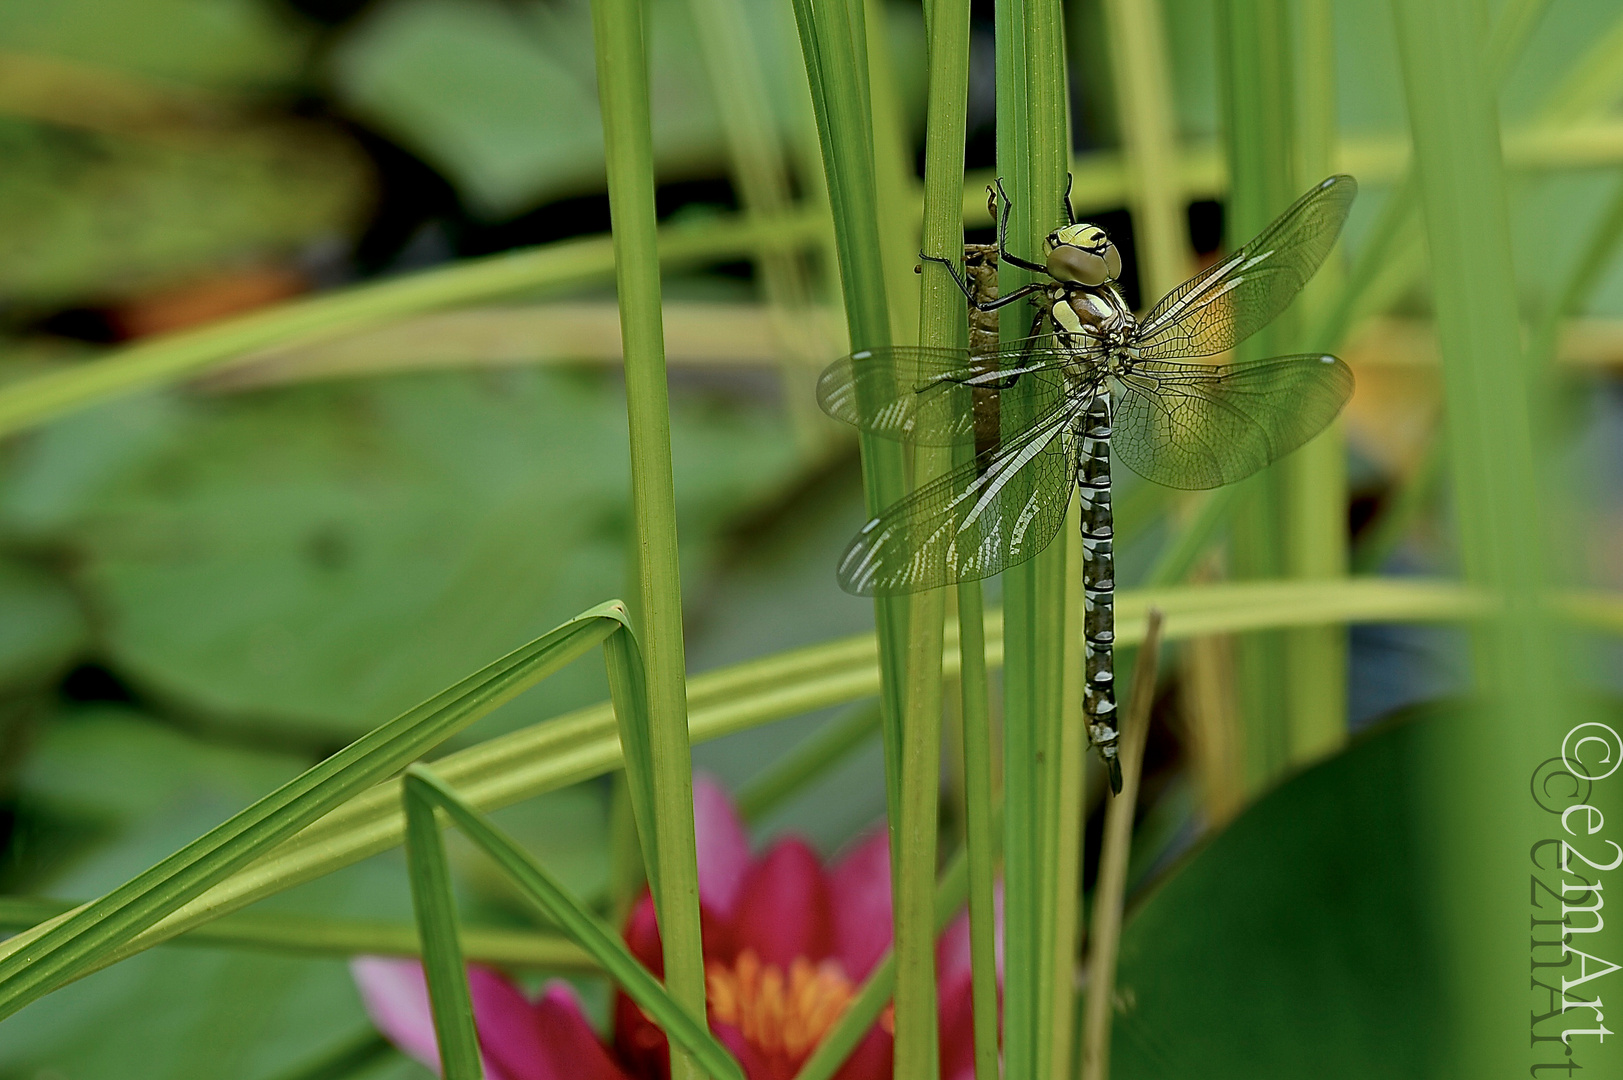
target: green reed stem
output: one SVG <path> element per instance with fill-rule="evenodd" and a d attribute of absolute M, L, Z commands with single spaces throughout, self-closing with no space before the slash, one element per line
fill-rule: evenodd
<path fill-rule="evenodd" d="M 1010 1076 L 1047 1078 L 1050 1074 L 1055 941 L 1058 780 L 1062 722 L 1064 691 L 1064 654 L 1066 576 L 1077 537 L 1068 533 L 1037 557 L 1004 573 L 1007 653 L 1005 688 L 1005 872 L 1006 966 L 1004 1028 L 1005 1066 Z M 1012 251 L 1029 259 L 1039 255 L 1042 236 L 1061 223 L 1068 149 L 1062 12 L 1058 0 L 1000 1 L 994 7 L 997 65 L 997 160 L 1012 202 L 1009 233 Z M 1026 282 L 1029 275 L 1006 262 L 1000 265 L 999 291 L 1006 295 Z M 1020 318 L 1005 318 L 999 330 L 1005 341 L 1030 332 Z M 1018 425 L 1034 419 L 1005 409 L 1004 425 Z"/>
<path fill-rule="evenodd" d="M 721 118 L 735 184 L 747 217 L 776 217 L 791 211 L 793 203 L 786 150 L 773 114 L 771 89 L 752 33 L 747 0 L 688 0 L 714 103 Z M 815 309 L 809 268 L 801 253 L 788 250 L 762 251 L 757 259 L 763 295 L 779 321 L 786 406 L 802 446 L 811 449 L 820 443 L 828 428 L 804 386 L 816 373 L 810 362 L 827 360 L 809 354 L 808 343 L 815 350 L 817 337 L 794 332 Z"/>
<path fill-rule="evenodd" d="M 852 350 L 886 346 L 892 341 L 880 234 L 861 4 L 844 0 L 794 0 L 794 8 L 816 119 L 833 220 L 844 305 Z M 878 598 L 874 605 L 880 649 L 882 724 L 886 760 L 888 821 L 898 821 L 904 674 L 906 669 L 907 603 L 895 598 Z M 906 471 L 900 446 L 865 433 L 859 435 L 866 506 L 871 517 L 905 495 Z"/>
<path fill-rule="evenodd" d="M 643 838 L 645 852 L 657 852 L 657 861 L 648 861 L 649 879 L 658 902 L 666 989 L 700 1026 L 705 1023 L 706 997 L 694 839 L 683 623 L 667 378 L 664 352 L 647 58 L 643 37 L 644 13 L 640 0 L 592 0 L 592 13 L 599 96 L 601 105 L 625 367 L 635 542 L 646 650 L 645 693 L 650 816 L 638 824 L 653 823 L 656 835 Z M 672 1080 L 694 1080 L 698 1064 L 672 1046 Z M 629 774 L 636 804 L 637 776 Z"/>
<path fill-rule="evenodd" d="M 932 589 L 914 596 L 910 610 L 908 674 L 903 743 L 901 813 L 891 832 L 895 846 L 895 1076 L 900 1080 L 933 1080 L 938 1072 L 933 918 L 940 795 L 942 699 L 942 643 L 946 590 Z M 961 209 L 969 56 L 969 5 L 966 0 L 932 0 L 929 10 L 929 82 L 926 129 L 923 248 L 959 263 L 963 247 Z M 918 341 L 926 347 L 962 346 L 966 329 L 964 300 L 946 267 L 931 262 L 920 278 Z M 921 486 L 951 467 L 950 447 L 918 447 L 915 456 L 914 482 Z"/>
<path fill-rule="evenodd" d="M 1609 201 L 1603 208 L 1593 226 L 1586 230 L 1586 241 L 1566 273 L 1553 289 L 1544 312 L 1535 327 L 1528 345 L 1528 372 L 1531 380 L 1545 380 L 1556 357 L 1561 329 L 1565 320 L 1580 312 L 1602 280 L 1623 234 L 1623 178 L 1620 178 Z"/>
<path fill-rule="evenodd" d="M 1477 624 L 1472 635 L 1475 682 L 1486 703 L 1469 745 L 1425 745 L 1418 759 L 1415 790 L 1424 796 L 1424 841 L 1434 859 L 1429 912 L 1443 949 L 1445 978 L 1459 1023 L 1446 1034 L 1434 1074 L 1472 1076 L 1536 1062 L 1526 1040 L 1526 907 L 1503 883 L 1526 873 L 1526 853 L 1545 825 L 1529 818 L 1530 801 L 1507 793 L 1525 788 L 1527 770 L 1560 743 L 1561 718 L 1569 715 L 1542 605 L 1546 570 L 1536 553 L 1547 549 L 1529 396 L 1521 348 L 1495 85 L 1478 47 L 1479 10 L 1474 0 L 1393 0 L 1420 198 L 1424 213 L 1444 385 L 1445 427 L 1461 559 L 1467 579 L 1500 601 L 1496 617 Z"/>
<path fill-rule="evenodd" d="M 1129 178 L 1130 202 L 1145 308 L 1187 278 L 1191 262 L 1185 214 L 1185 195 L 1179 170 L 1177 124 L 1160 5 L 1129 0 L 1108 0 L 1102 5 L 1109 36 L 1108 56 Z"/>
<path fill-rule="evenodd" d="M 1288 0 L 1238 0 L 1219 9 L 1219 36 L 1226 140 L 1231 179 L 1225 219 L 1231 251 L 1260 231 L 1300 193 L 1297 175 L 1293 34 Z M 1284 634 L 1252 636 L 1237 647 L 1239 695 L 1245 735 L 1247 783 L 1255 790 L 1288 765 L 1292 725 L 1293 673 Z M 1285 468 L 1269 469 L 1244 482 L 1247 505 L 1236 517 L 1231 534 L 1231 565 L 1236 577 L 1277 579 L 1288 572 L 1287 545 L 1297 500 Z M 1299 336 L 1299 311 L 1293 306 L 1239 347 L 1237 357 L 1246 361 L 1292 351 Z"/>
<path fill-rule="evenodd" d="M 958 588 L 961 709 L 964 769 L 965 852 L 967 861 L 972 975 L 972 997 L 976 1080 L 998 1080 L 999 1046 L 999 1003 L 996 949 L 995 879 L 998 838 L 993 825 L 996 816 L 993 767 L 995 752 L 990 720 L 983 595 L 980 581 L 961 583 Z"/>
<path fill-rule="evenodd" d="M 413 905 L 421 942 L 424 970 L 437 1042 L 442 1076 L 447 1080 L 483 1080 L 478 1039 L 463 958 L 458 940 L 457 917 L 448 861 L 433 803 L 420 797 L 420 782 L 409 770 L 401 791 L 406 826 L 405 845 Z"/>

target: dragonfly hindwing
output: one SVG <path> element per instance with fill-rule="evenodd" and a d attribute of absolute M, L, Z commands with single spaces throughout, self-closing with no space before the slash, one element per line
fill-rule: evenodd
<path fill-rule="evenodd" d="M 894 595 L 992 576 L 1039 553 L 1057 534 L 1069 502 L 1076 447 L 1067 433 L 1074 422 L 1075 405 L 1064 401 L 1010 442 L 933 480 L 868 523 L 851 542 L 839 563 L 838 576 L 843 589 L 861 595 Z"/>

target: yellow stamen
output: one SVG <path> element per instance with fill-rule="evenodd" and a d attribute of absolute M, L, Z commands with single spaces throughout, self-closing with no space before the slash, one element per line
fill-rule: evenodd
<path fill-rule="evenodd" d="M 804 957 L 794 959 L 787 975 L 775 964 L 763 964 L 752 950 L 744 950 L 730 968 L 716 960 L 706 961 L 708 1003 L 715 1019 L 736 1027 L 749 1042 L 765 1052 L 799 1060 L 812 1050 L 844 1011 L 855 991 L 838 962 L 830 959 L 815 966 Z"/>

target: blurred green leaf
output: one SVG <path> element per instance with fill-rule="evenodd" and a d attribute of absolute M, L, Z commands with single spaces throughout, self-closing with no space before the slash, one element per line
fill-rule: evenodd
<path fill-rule="evenodd" d="M 304 66 L 312 36 L 280 6 L 257 0 L 13 0 L 0 6 L 0 49 L 60 56 L 198 85 L 235 88 L 285 85 L 297 79 Z"/>
<path fill-rule="evenodd" d="M 418 152 L 448 174 L 475 207 L 492 216 L 503 215 L 551 192 L 588 190 L 602 183 L 603 155 L 601 128 L 589 75 L 584 81 L 547 47 L 570 47 L 566 40 L 543 41 L 532 33 L 510 7 L 485 2 L 457 3 L 446 0 L 413 0 L 381 7 L 350 35 L 334 59 L 339 92 L 355 111 Z M 573 45 L 590 53 L 589 26 L 577 28 Z"/>
<path fill-rule="evenodd" d="M 114 825 L 128 847 L 149 848 L 152 836 L 162 845 L 178 834 L 188 840 L 299 773 L 302 763 L 286 754 L 254 753 L 201 742 L 127 706 L 108 704 L 83 707 L 57 716 L 44 725 L 18 781 L 18 798 L 31 810 Z M 115 861 L 132 863 L 133 869 L 78 874 L 63 882 L 69 896 L 94 895 L 121 882 L 171 850 L 129 852 Z"/>
<path fill-rule="evenodd" d="M 1115 1074 L 1142 1080 L 1200 1075 L 1208 1080 L 1266 1077 L 1426 1077 L 1444 998 L 1416 899 L 1424 873 L 1415 844 L 1414 814 L 1419 803 L 1408 789 L 1408 762 L 1425 724 L 1457 723 L 1461 710 L 1446 705 L 1419 709 L 1285 783 L 1257 802 L 1163 882 L 1130 917 L 1123 936 L 1113 1060 Z"/>
<path fill-rule="evenodd" d="M 35 568 L 7 559 L 0 559 L 0 692 L 48 683 L 88 642 L 88 629 L 75 597 L 61 581 Z"/>
<path fill-rule="evenodd" d="M 64 543 L 78 555 L 78 580 L 105 615 L 104 642 L 115 666 L 145 687 L 213 717 L 323 739 L 354 736 L 623 586 L 629 482 L 623 404 L 608 377 L 516 370 L 487 375 L 441 374 L 319 386 L 171 406 L 168 420 L 149 403 L 109 406 L 92 417 L 47 429 L 21 462 L 1 512 L 25 528 L 33 543 Z M 731 517 L 775 490 L 798 467 L 791 440 L 766 412 L 713 408 L 686 401 L 675 410 L 677 480 L 689 585 L 715 550 L 709 542 Z M 582 664 L 560 675 L 500 721 L 505 728 L 602 695 L 601 670 Z M 77 499 L 51 498 L 66 487 Z"/>
<path fill-rule="evenodd" d="M 508 216 L 550 199 L 604 190 L 605 178 L 588 4 L 577 1 L 498 3 L 492 0 L 401 0 L 382 5 L 348 32 L 333 56 L 332 73 L 338 98 L 361 117 L 415 151 L 447 175 L 476 212 L 489 217 Z M 726 175 L 727 159 L 722 128 L 685 0 L 651 0 L 646 6 L 655 158 L 661 179 Z M 789 140 L 810 115 L 786 5 L 749 4 L 750 30 L 766 70 L 771 108 Z M 922 34 L 906 23 L 898 73 L 910 118 L 922 115 Z"/>
<path fill-rule="evenodd" d="M 251 953 L 188 949 L 154 951 L 85 979 L 30 1007 L 0 1039 L 0 1076 L 116 1080 L 131 1076 L 131 1061 L 141 1062 L 139 1074 L 179 1080 L 261 1076 L 339 1044 L 366 1025 L 343 963 Z M 92 895 L 118 884 L 299 772 L 303 764 L 291 756 L 230 749 L 201 742 L 125 707 L 99 706 L 63 714 L 44 725 L 18 783 L 19 824 L 12 852 L 32 874 L 28 886 L 70 897 Z M 404 893 L 401 876 L 352 873 L 306 886 L 297 902 L 329 913 L 355 907 L 382 886 Z"/>
<path fill-rule="evenodd" d="M 36 305 L 94 302 L 189 281 L 223 263 L 289 258 L 314 241 L 340 239 L 352 231 L 369 197 L 367 168 L 350 142 L 316 125 L 252 126 L 207 137 L 166 140 L 113 136 L 0 118 L 0 157 L 7 163 L 0 175 L 0 288 L 11 300 Z"/>

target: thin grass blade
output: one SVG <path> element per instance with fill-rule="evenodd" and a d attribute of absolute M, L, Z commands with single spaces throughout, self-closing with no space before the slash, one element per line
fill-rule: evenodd
<path fill-rule="evenodd" d="M 406 824 L 405 844 L 412 899 L 422 947 L 423 963 L 443 1077 L 447 1080 L 483 1080 L 478 1040 L 466 972 L 458 938 L 457 917 L 448 861 L 433 801 L 413 767 L 403 780 L 402 799 Z"/>
<path fill-rule="evenodd" d="M 742 1069 L 727 1049 L 716 1040 L 702 1020 L 696 1019 L 627 949 L 618 937 L 532 858 L 432 770 L 419 764 L 408 771 L 408 781 L 416 783 L 423 799 L 445 812 L 450 822 L 495 860 L 499 867 L 571 938 L 597 961 L 607 975 L 682 1049 L 714 1080 L 744 1080 Z"/>

